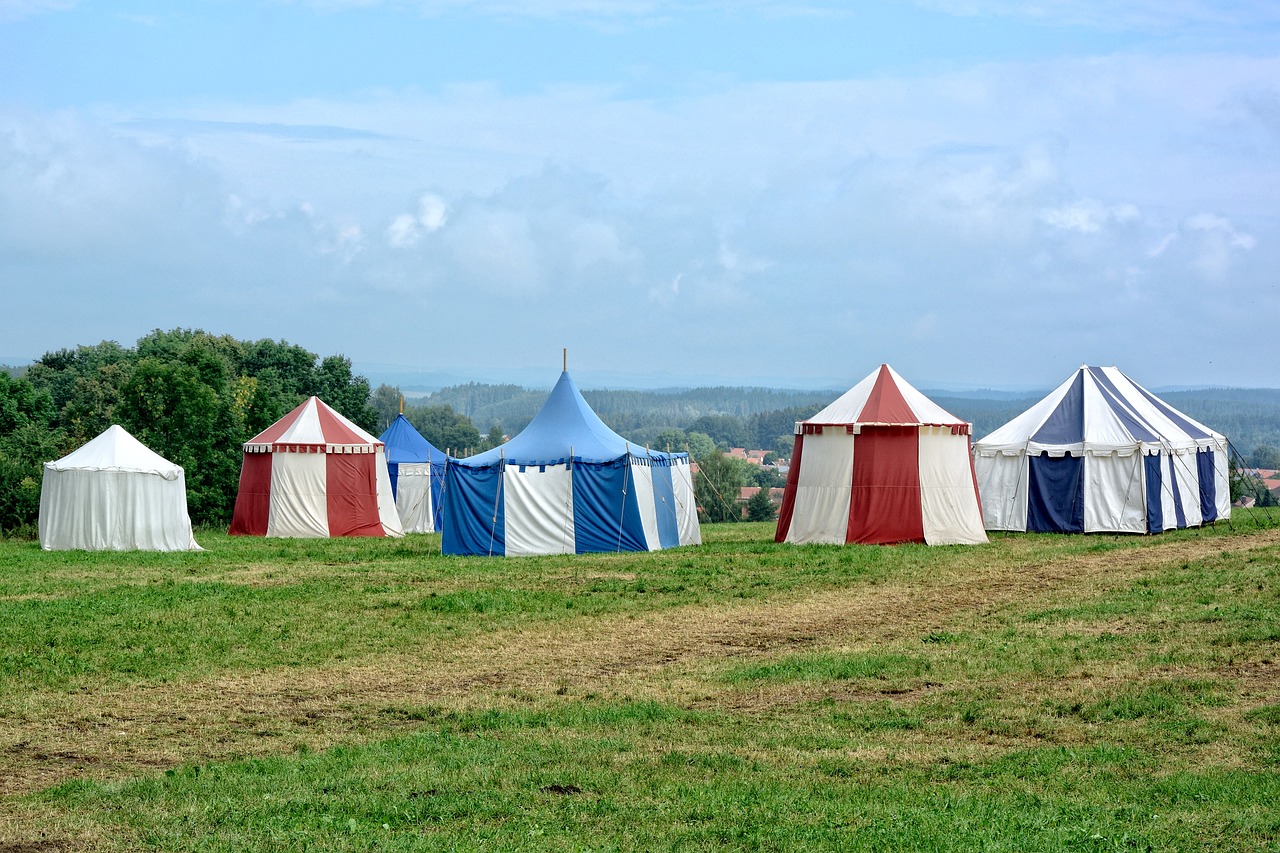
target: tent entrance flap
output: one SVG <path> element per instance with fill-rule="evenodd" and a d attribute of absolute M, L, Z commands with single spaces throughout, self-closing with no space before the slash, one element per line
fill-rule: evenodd
<path fill-rule="evenodd" d="M 1043 453 L 1031 457 L 1028 481 L 1027 530 L 1032 532 L 1084 533 L 1083 457 L 1067 455 L 1053 457 Z"/>
<path fill-rule="evenodd" d="M 864 426 L 857 439 L 846 541 L 851 543 L 890 544 L 898 542 L 923 541 L 923 515 L 918 464 L 902 465 L 901 459 L 919 460 L 919 427 Z"/>

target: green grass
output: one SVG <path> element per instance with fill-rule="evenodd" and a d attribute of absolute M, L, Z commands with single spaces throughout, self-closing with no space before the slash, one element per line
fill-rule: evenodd
<path fill-rule="evenodd" d="M 392 541 L 264 541 L 200 533 L 205 553 L 174 555 L 47 554 L 24 542 L 0 542 L 0 739 L 0 773 L 31 770 L 16 762 L 21 742 L 50 737 L 42 708 L 128 706 L 109 719 L 166 719 L 165 689 L 259 676 L 321 679 L 341 665 L 377 667 L 387 660 L 423 660 L 503 639 L 513 649 L 526 637 L 582 642 L 643 620 L 696 612 L 714 641 L 708 656 L 648 664 L 585 683 L 544 672 L 545 687 L 500 682 L 433 699 L 382 692 L 345 699 L 358 723 L 328 739 L 308 738 L 289 707 L 264 705 L 265 724 L 290 733 L 260 752 L 236 746 L 244 758 L 204 759 L 200 731 L 163 735 L 184 758 L 156 767 L 85 769 L 52 786 L 0 796 L 15 822 L 0 843 L 108 849 L 199 850 L 706 850 L 1280 850 L 1280 548 L 1238 525 L 1155 537 L 1000 536 L 984 548 L 796 548 L 772 544 L 769 525 L 706 526 L 704 547 L 649 554 L 506 560 L 443 558 L 434 536 Z M 760 646 L 715 639 L 741 607 L 761 622 L 805 615 L 809 602 L 876 600 L 884 593 L 885 622 L 828 616 Z M 954 589 L 961 604 L 921 615 L 897 599 L 915 589 L 944 601 Z M 1052 585 L 1002 597 L 997 588 L 1035 570 L 1061 575 Z M 993 583 L 989 597 L 968 599 L 976 577 Z M 66 732 L 67 753 L 85 732 Z"/>

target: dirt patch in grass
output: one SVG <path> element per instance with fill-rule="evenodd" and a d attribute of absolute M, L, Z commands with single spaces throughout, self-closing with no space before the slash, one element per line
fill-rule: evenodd
<path fill-rule="evenodd" d="M 747 710 L 821 698 L 823 688 L 731 688 L 708 678 L 709 669 L 730 660 L 743 662 L 791 651 L 846 646 L 861 647 L 923 636 L 956 620 L 986 615 L 1015 602 L 1079 600 L 1177 562 L 1268 547 L 1280 542 L 1280 531 L 1270 530 L 1224 538 L 1187 539 L 1037 562 L 1011 558 L 1004 550 L 964 558 L 957 568 L 908 583 L 870 583 L 795 597 L 716 606 L 690 606 L 639 615 L 584 617 L 440 643 L 415 655 L 395 654 L 351 663 L 226 674 L 207 680 L 30 696 L 0 717 L 0 795 L 31 791 L 74 777 L 112 778 L 139 770 L 311 749 L 384 737 L 423 724 L 412 715 L 383 714 L 387 708 L 477 708 L 590 696 L 650 698 L 687 705 L 720 705 Z M 1260 689 L 1274 668 L 1248 672 L 1247 681 Z M 857 693 L 846 701 L 895 699 L 891 696 Z M 896 697 L 899 702 L 915 701 L 924 687 Z M 1004 549 L 1032 547 L 1012 541 Z"/>

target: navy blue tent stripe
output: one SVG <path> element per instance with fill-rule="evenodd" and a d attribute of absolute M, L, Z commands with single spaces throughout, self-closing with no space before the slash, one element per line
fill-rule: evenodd
<path fill-rule="evenodd" d="M 1202 522 L 1207 523 L 1217 520 L 1216 482 L 1213 450 L 1203 449 L 1196 454 Z"/>
<path fill-rule="evenodd" d="M 1147 524 L 1148 533 L 1160 533 L 1164 528 L 1162 497 L 1162 475 L 1161 456 L 1157 455 L 1144 456 L 1145 477 L 1146 481 Z"/>
<path fill-rule="evenodd" d="M 1043 444 L 1057 444 L 1062 445 L 1082 442 L 1084 437 L 1084 413 L 1083 372 L 1077 372 L 1074 381 L 1057 406 L 1032 437 L 1032 441 Z"/>

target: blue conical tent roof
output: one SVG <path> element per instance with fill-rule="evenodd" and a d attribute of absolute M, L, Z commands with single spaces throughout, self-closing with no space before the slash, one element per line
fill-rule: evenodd
<path fill-rule="evenodd" d="M 562 464 L 571 454 L 575 460 L 585 462 L 603 462 L 618 459 L 629 453 L 641 456 L 653 456 L 641 446 L 632 444 L 609 428 L 589 406 L 566 370 L 561 376 L 542 407 L 525 429 L 502 445 L 461 461 L 465 465 L 482 466 L 494 464 L 505 458 L 508 464 L 533 465 Z"/>
<path fill-rule="evenodd" d="M 399 414 L 379 438 L 385 444 L 386 461 L 393 464 L 406 463 L 429 463 L 441 464 L 445 463 L 445 454 L 423 437 L 403 414 Z"/>

